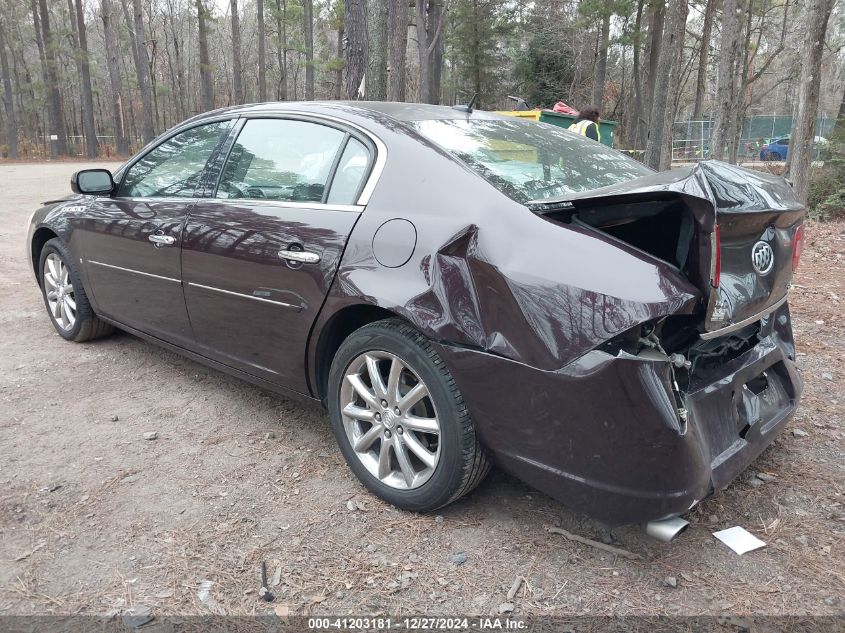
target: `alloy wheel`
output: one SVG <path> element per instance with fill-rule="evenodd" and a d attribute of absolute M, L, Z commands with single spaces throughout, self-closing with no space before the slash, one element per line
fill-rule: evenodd
<path fill-rule="evenodd" d="M 416 371 L 396 355 L 383 351 L 368 351 L 356 357 L 347 368 L 341 388 L 341 412 L 346 436 L 358 458 L 371 474 L 384 484 L 393 488 L 406 490 L 420 487 L 432 476 L 440 458 L 440 423 L 429 390 Z"/>
<path fill-rule="evenodd" d="M 68 331 L 72 329 L 76 322 L 76 313 L 77 307 L 74 288 L 69 276 L 69 271 L 65 263 L 57 253 L 49 253 L 45 259 L 43 275 L 45 293 L 49 310 L 55 321 L 62 330 Z"/>

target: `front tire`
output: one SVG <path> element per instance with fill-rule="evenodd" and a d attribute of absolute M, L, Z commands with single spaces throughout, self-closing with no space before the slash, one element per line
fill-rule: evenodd
<path fill-rule="evenodd" d="M 108 335 L 113 331 L 113 327 L 96 316 L 89 302 L 71 253 L 60 239 L 54 238 L 45 243 L 39 259 L 40 279 L 43 299 L 53 326 L 64 339 L 76 342 L 83 342 Z"/>
<path fill-rule="evenodd" d="M 389 319 L 367 325 L 352 333 L 340 347 L 333 361 L 328 383 L 328 405 L 332 426 L 342 452 L 352 471 L 371 492 L 399 508 L 419 512 L 431 511 L 453 502 L 476 487 L 489 470 L 490 464 L 477 439 L 474 426 L 461 394 L 448 369 L 426 338 L 411 326 L 397 319 Z"/>

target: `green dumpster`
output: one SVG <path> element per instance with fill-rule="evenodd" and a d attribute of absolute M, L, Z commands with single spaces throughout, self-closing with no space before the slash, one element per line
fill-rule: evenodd
<path fill-rule="evenodd" d="M 566 128 L 575 122 L 576 116 L 567 114 L 558 113 L 551 110 L 541 110 L 510 111 L 497 111 L 496 114 L 511 116 L 538 121 Z M 614 130 L 618 122 L 613 121 L 600 120 L 599 127 L 601 138 L 601 143 L 611 147 L 613 146 L 613 140 Z"/>

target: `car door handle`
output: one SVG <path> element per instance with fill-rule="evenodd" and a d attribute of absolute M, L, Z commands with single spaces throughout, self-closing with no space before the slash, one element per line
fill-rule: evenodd
<path fill-rule="evenodd" d="M 277 252 L 279 257 L 286 260 L 302 263 L 312 264 L 320 262 L 321 256 L 317 253 L 308 251 L 290 250 L 281 250 Z"/>
<path fill-rule="evenodd" d="M 148 240 L 153 243 L 156 247 L 167 246 L 172 246 L 176 243 L 176 238 L 172 236 L 156 234 L 152 234 L 148 236 Z"/>

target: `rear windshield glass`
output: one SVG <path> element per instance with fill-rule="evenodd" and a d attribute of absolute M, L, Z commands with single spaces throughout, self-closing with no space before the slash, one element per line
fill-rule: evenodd
<path fill-rule="evenodd" d="M 520 202 L 552 198 L 611 185 L 653 173 L 649 168 L 617 151 L 581 136 L 549 124 L 517 120 L 426 120 L 413 122 L 419 132 L 463 161 L 505 194 Z"/>

